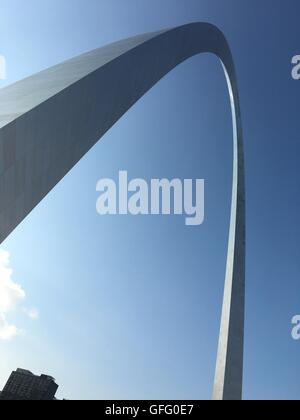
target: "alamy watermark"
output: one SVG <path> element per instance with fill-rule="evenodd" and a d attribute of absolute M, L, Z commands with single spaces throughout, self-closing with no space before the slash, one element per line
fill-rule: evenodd
<path fill-rule="evenodd" d="M 292 78 L 295 80 L 299 80 L 300 78 L 300 55 L 295 55 L 294 57 L 293 55 L 292 62 L 293 67 L 292 70 Z"/>
<path fill-rule="evenodd" d="M 4 56 L 2 55 L 0 55 L 0 80 L 5 80 L 6 78 L 6 60 Z"/>
<path fill-rule="evenodd" d="M 111 179 L 100 179 L 97 184 L 96 189 L 100 194 L 96 204 L 96 208 L 99 215 L 125 215 L 129 214 L 134 215 L 185 215 L 185 224 L 188 226 L 200 226 L 204 221 L 205 210 L 204 195 L 205 183 L 203 179 L 184 179 L 183 181 L 179 179 L 167 180 L 169 179 L 152 179 L 149 183 L 143 179 L 133 179 L 129 182 L 127 171 L 119 171 L 118 183 Z"/>
<path fill-rule="evenodd" d="M 293 326 L 291 334 L 293 339 L 297 341 L 300 340 L 300 315 L 295 315 L 292 320 L 292 324 Z"/>
<path fill-rule="evenodd" d="M 291 324 L 292 324 L 291 337 L 292 335 L 293 340 L 297 341 L 300 340 L 300 315 L 295 315 L 292 319 Z M 292 57 L 292 66 L 293 64 L 292 73 L 292 78 L 295 80 L 300 80 L 300 55 L 296 55 Z"/>

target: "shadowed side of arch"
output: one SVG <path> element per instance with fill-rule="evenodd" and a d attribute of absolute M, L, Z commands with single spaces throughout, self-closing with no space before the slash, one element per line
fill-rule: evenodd
<path fill-rule="evenodd" d="M 245 277 L 245 201 L 243 145 L 239 101 L 234 66 L 230 50 L 222 33 L 215 26 L 205 23 L 195 23 L 176 28 L 139 36 L 118 42 L 72 59 L 0 90 L 0 243 L 4 240 L 13 230 L 66 174 L 114 124 L 135 103 L 165 75 L 182 62 L 197 54 L 207 52 L 217 55 L 222 62 L 229 87 L 233 119 L 233 139 L 234 143 L 232 203 L 225 287 L 221 326 L 214 391 L 214 399 L 240 399 L 242 395 Z"/>

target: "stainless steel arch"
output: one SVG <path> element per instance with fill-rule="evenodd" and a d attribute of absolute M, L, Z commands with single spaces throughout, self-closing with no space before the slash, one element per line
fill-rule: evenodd
<path fill-rule="evenodd" d="M 37 74 L 0 90 L 0 243 L 4 240 L 12 231 L 81 158 L 132 105 L 167 73 L 183 61 L 196 54 L 207 52 L 217 55 L 222 62 L 228 83 L 233 117 L 234 145 L 232 206 L 224 298 L 214 391 L 214 399 L 240 399 L 242 394 L 245 276 L 245 202 L 243 146 L 239 100 L 234 66 L 230 50 L 224 36 L 215 26 L 205 23 L 194 23 L 175 28 L 130 38 L 85 54 Z"/>

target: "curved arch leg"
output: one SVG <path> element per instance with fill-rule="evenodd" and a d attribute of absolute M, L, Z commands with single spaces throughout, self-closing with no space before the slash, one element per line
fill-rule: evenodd
<path fill-rule="evenodd" d="M 228 45 L 222 33 L 215 26 L 205 23 L 195 23 L 171 29 L 130 38 L 79 56 L 0 90 L 0 243 L 4 240 L 13 230 L 82 157 L 130 107 L 166 74 L 183 61 L 196 54 L 207 52 L 217 55 L 223 64 L 228 83 L 232 109 L 234 142 L 232 206 L 224 298 L 214 392 L 214 399 L 240 399 L 242 394 L 245 275 L 245 198 L 243 145 L 239 101 L 233 61 Z"/>

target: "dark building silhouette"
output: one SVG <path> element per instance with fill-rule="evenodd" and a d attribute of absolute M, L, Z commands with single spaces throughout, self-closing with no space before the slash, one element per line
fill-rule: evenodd
<path fill-rule="evenodd" d="M 55 394 L 59 386 L 55 383 L 55 379 L 50 376 L 45 375 L 37 376 L 31 372 L 27 370 L 21 369 L 17 369 L 16 371 L 12 372 L 1 394 L 0 399 L 3 400 L 55 400 Z"/>

